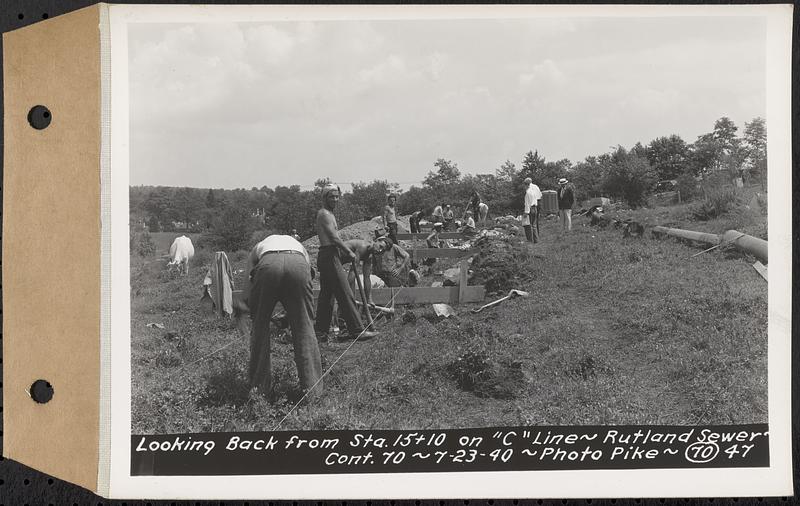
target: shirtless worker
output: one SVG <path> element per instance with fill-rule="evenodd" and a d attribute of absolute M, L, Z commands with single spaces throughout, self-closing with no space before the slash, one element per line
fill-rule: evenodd
<path fill-rule="evenodd" d="M 357 259 L 356 262 L 362 263 L 361 267 L 364 291 L 368 303 L 372 304 L 371 291 L 372 283 L 371 279 L 373 259 L 374 257 L 382 254 L 387 248 L 386 241 L 380 239 L 375 241 L 371 241 L 359 239 L 352 239 L 345 242 L 349 249 L 355 253 Z M 356 271 L 351 268 L 348 277 L 348 284 L 355 294 L 357 289 L 357 285 L 355 279 Z"/>
<path fill-rule="evenodd" d="M 384 242 L 384 251 L 380 254 L 373 256 L 374 272 L 379 277 L 385 282 L 388 287 L 410 286 L 417 283 L 418 279 L 412 283 L 410 278 L 406 278 L 406 269 L 409 265 L 411 261 L 410 254 L 398 245 L 392 242 L 390 238 L 386 237 L 382 237 L 375 240 Z"/>
<path fill-rule="evenodd" d="M 396 236 L 398 228 L 396 210 L 395 203 L 396 205 L 396 195 L 390 194 L 387 198 L 387 204 L 384 208 L 382 213 L 383 225 L 388 231 L 389 237 L 396 242 L 397 240 Z"/>
<path fill-rule="evenodd" d="M 333 211 L 338 203 L 341 193 L 338 185 L 328 184 L 322 190 L 323 207 L 318 211 L 316 218 L 316 229 L 320 243 L 317 262 L 320 279 L 320 290 L 317 302 L 317 317 L 314 325 L 318 340 L 326 341 L 333 310 L 333 297 L 337 301 L 342 315 L 347 323 L 349 335 L 340 335 L 340 339 L 351 339 L 366 340 L 375 337 L 378 333 L 365 329 L 356 306 L 353 294 L 348 285 L 341 258 L 350 263 L 356 259 L 356 255 L 339 236 L 337 223 Z"/>

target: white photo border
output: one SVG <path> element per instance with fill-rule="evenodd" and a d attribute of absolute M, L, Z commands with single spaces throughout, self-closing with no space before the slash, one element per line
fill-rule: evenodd
<path fill-rule="evenodd" d="M 192 499 L 330 499 L 515 498 L 730 497 L 792 495 L 791 393 L 791 112 L 790 108 L 792 5 L 684 6 L 655 5 L 651 6 L 596 5 L 528 6 L 493 5 L 489 6 L 365 6 L 313 5 L 297 6 L 109 5 L 111 44 L 111 176 L 102 180 L 103 188 L 111 193 L 111 223 L 110 275 L 111 291 L 103 296 L 111 305 L 111 334 L 102 336 L 110 350 L 110 445 L 110 496 L 115 498 Z M 205 23 L 238 21 L 390 19 L 471 19 L 578 16 L 595 17 L 703 16 L 764 16 L 767 22 L 766 65 L 767 93 L 767 126 L 769 134 L 769 230 L 771 275 L 769 290 L 768 396 L 770 433 L 770 467 L 763 468 L 569 471 L 522 471 L 443 473 L 233 476 L 131 476 L 131 396 L 129 222 L 129 167 L 128 24 L 191 22 Z"/>

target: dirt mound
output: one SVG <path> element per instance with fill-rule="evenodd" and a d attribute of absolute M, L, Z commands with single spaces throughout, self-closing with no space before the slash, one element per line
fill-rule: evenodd
<path fill-rule="evenodd" d="M 514 237 L 507 238 L 482 238 L 474 243 L 480 250 L 474 259 L 471 266 L 473 274 L 469 284 L 483 284 L 488 294 L 507 293 L 510 289 L 523 287 L 531 274 L 524 268 L 530 261 L 530 255 L 525 243 Z"/>
<path fill-rule="evenodd" d="M 514 399 L 524 386 L 525 381 L 520 362 L 495 361 L 489 358 L 485 353 L 472 351 L 468 351 L 447 366 L 447 371 L 462 390 L 469 391 L 480 397 L 490 397 L 500 399 Z"/>
<path fill-rule="evenodd" d="M 383 225 L 380 217 L 376 217 L 370 220 L 355 223 L 342 228 L 338 231 L 342 240 L 359 239 L 373 239 L 375 230 Z M 319 240 L 318 236 L 314 236 L 303 242 L 310 256 L 316 257 L 319 249 Z M 408 216 L 398 217 L 398 232 L 403 233 L 408 232 L 409 228 Z"/>

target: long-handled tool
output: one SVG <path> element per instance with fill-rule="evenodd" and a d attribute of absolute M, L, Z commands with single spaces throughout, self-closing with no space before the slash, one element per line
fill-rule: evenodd
<path fill-rule="evenodd" d="M 527 297 L 531 294 L 528 292 L 515 289 L 511 289 L 508 295 L 485 305 L 479 308 L 473 309 L 470 311 L 473 313 L 478 313 L 487 308 L 492 307 L 506 300 L 516 297 L 516 296 Z"/>
<path fill-rule="evenodd" d="M 395 309 L 391 307 L 387 307 L 379 306 L 375 304 L 368 304 L 368 308 L 374 309 L 382 313 L 388 314 L 391 315 L 395 314 L 396 310 Z M 363 307 L 363 302 L 356 300 L 356 304 Z"/>
<path fill-rule="evenodd" d="M 372 326 L 374 324 L 367 300 L 361 276 L 357 267 L 358 261 L 357 258 L 353 260 L 353 269 L 363 305 L 366 311 L 368 318 L 369 327 L 375 328 Z"/>

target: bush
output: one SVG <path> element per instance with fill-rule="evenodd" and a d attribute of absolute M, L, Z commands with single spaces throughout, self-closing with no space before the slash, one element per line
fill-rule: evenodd
<path fill-rule="evenodd" d="M 722 216 L 732 210 L 739 207 L 740 203 L 733 187 L 718 187 L 706 192 L 706 198 L 699 204 L 692 207 L 691 211 L 695 219 L 704 221 Z"/>
<path fill-rule="evenodd" d="M 683 174 L 677 178 L 677 190 L 679 193 L 682 201 L 690 201 L 698 195 L 698 184 L 694 177 L 690 174 Z"/>
<path fill-rule="evenodd" d="M 145 231 L 140 234 L 137 246 L 137 252 L 140 256 L 145 257 L 153 256 L 155 253 L 156 247 L 149 232 Z"/>
<path fill-rule="evenodd" d="M 148 221 L 147 223 L 148 229 L 150 232 L 160 232 L 161 228 L 160 224 L 158 220 L 155 216 L 151 216 Z"/>

